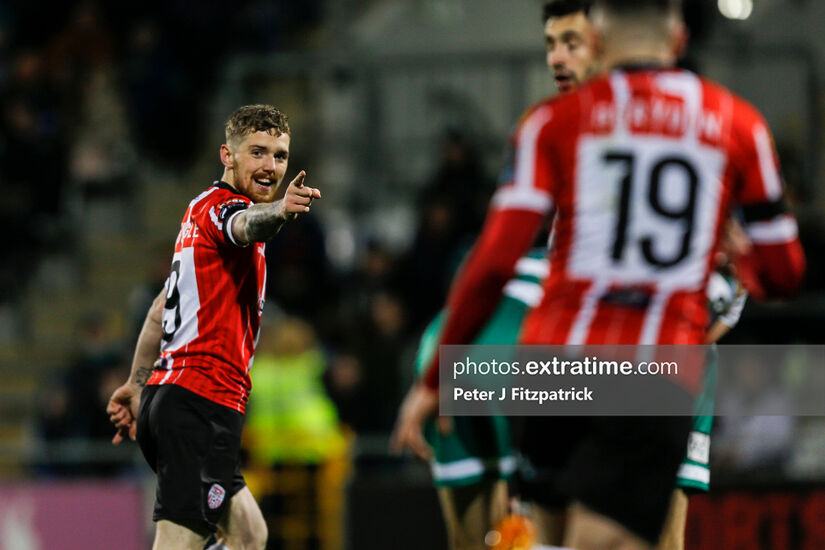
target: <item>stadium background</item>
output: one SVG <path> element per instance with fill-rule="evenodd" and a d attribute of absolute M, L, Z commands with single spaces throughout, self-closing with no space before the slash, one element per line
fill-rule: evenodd
<path fill-rule="evenodd" d="M 289 115 L 293 136 L 289 178 L 302 168 L 324 195 L 311 215 L 289 225 L 267 248 L 269 263 L 267 321 L 254 374 L 260 414 L 247 438 L 251 486 L 265 501 L 273 548 L 439 548 L 443 530 L 425 466 L 385 451 L 396 408 L 411 378 L 411 359 L 420 329 L 442 302 L 452 272 L 479 229 L 509 132 L 523 109 L 553 89 L 544 61 L 539 0 L 428 0 L 184 1 L 129 3 L 66 2 L 59 8 L 14 0 L 0 5 L 0 248 L 0 550 L 149 547 L 152 480 L 134 444 L 112 447 L 103 403 L 126 376 L 134 341 L 149 302 L 164 280 L 180 217 L 189 199 L 220 175 L 216 154 L 224 118 L 239 104 L 272 102 Z M 764 113 L 773 130 L 809 264 L 804 295 L 782 307 L 750 304 L 728 343 L 822 343 L 825 324 L 825 162 L 825 41 L 825 4 L 817 0 L 695 0 L 685 5 L 693 40 L 685 63 L 743 95 Z M 714 450 L 714 494 L 694 502 L 687 540 L 691 548 L 782 549 L 825 548 L 825 419 L 774 417 L 719 425 Z"/>

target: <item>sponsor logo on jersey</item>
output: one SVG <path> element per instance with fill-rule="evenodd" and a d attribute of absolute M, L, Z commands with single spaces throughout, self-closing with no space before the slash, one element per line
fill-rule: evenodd
<path fill-rule="evenodd" d="M 210 509 L 215 509 L 219 508 L 225 499 L 226 491 L 220 484 L 214 483 L 210 488 L 207 497 L 207 504 Z"/>

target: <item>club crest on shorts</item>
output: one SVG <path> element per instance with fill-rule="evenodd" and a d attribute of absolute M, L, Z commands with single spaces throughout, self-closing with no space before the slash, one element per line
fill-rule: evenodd
<path fill-rule="evenodd" d="M 210 488 L 207 497 L 207 504 L 210 509 L 216 509 L 220 507 L 224 500 L 226 493 L 225 489 L 221 485 L 214 483 Z"/>

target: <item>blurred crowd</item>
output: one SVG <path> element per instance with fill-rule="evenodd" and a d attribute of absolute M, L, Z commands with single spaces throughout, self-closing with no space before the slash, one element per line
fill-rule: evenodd
<path fill-rule="evenodd" d="M 160 163 L 177 169 L 186 166 L 201 149 L 205 104 L 211 98 L 212 84 L 226 57 L 250 51 L 274 51 L 283 47 L 316 21 L 320 1 L 271 3 L 259 0 L 190 2 L 185 0 L 118 4 L 90 1 L 57 3 L 48 7 L 48 17 L 43 16 L 44 7 L 36 3 L 13 0 L 0 4 L 0 175 L 5 199 L 0 205 L 0 229 L 6 237 L 0 241 L 0 306 L 14 299 L 37 264 L 38 257 L 50 249 L 72 247 L 77 206 L 98 195 L 129 196 L 135 184 L 133 174 L 138 161 Z"/>

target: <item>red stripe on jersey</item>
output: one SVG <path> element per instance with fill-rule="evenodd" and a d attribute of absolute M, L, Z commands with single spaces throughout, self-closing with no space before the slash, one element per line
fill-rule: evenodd
<path fill-rule="evenodd" d="M 664 313 L 665 322 L 662 326 L 656 342 L 662 344 L 675 344 L 675 345 L 696 343 L 699 339 L 704 339 L 705 330 L 708 325 L 708 312 L 705 306 L 707 300 L 704 291 L 695 292 L 678 292 L 673 294 L 668 301 Z"/>
<path fill-rule="evenodd" d="M 164 338 L 162 342 L 160 368 L 154 371 L 148 385 L 177 384 L 215 402 L 243 413 L 252 386 L 248 370 L 253 358 L 264 298 L 265 270 L 264 243 L 256 243 L 247 247 L 238 247 L 229 240 L 225 225 L 234 213 L 249 206 L 251 201 L 224 184 L 216 184 L 192 201 L 184 216 L 175 248 L 172 273 L 167 283 L 167 302 L 163 317 Z"/>
<path fill-rule="evenodd" d="M 591 281 L 559 281 L 555 283 L 550 282 L 545 288 L 545 292 L 550 291 L 557 295 L 557 299 L 553 300 L 543 299 L 541 303 L 529 313 L 523 324 L 520 338 L 520 342 L 527 345 L 536 344 L 545 344 L 549 342 L 566 342 L 576 319 L 581 309 L 583 298 L 592 285 Z M 555 277 L 551 266 L 551 278 Z"/>

